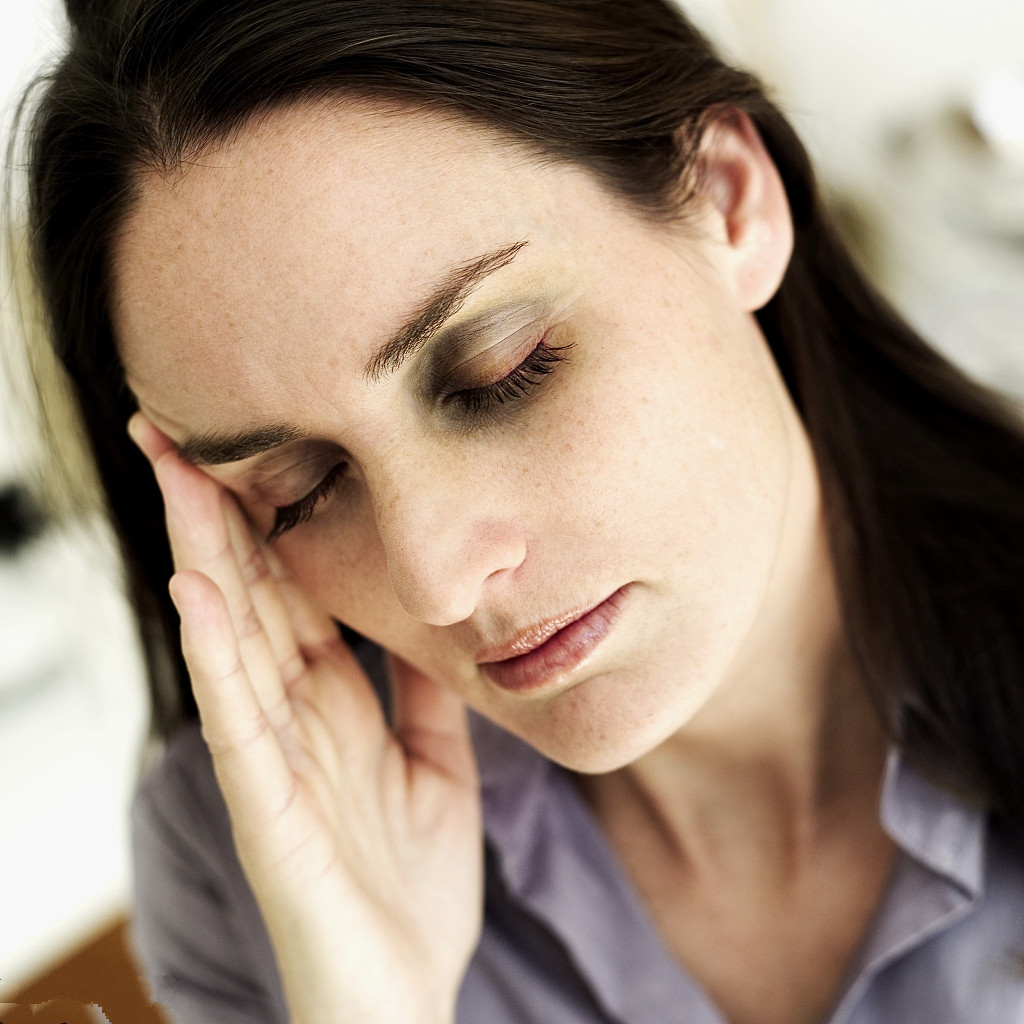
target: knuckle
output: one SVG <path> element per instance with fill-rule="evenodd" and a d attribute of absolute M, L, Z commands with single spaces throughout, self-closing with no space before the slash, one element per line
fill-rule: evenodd
<path fill-rule="evenodd" d="M 215 580 L 222 578 L 225 567 L 234 556 L 230 543 L 222 539 L 218 539 L 216 543 L 207 545 L 203 543 L 203 538 L 196 537 L 191 539 L 190 546 L 192 555 L 198 568 Z"/>
<path fill-rule="evenodd" d="M 278 732 L 287 727 L 293 716 L 293 709 L 287 697 L 282 696 L 264 710 L 264 715 L 269 727 Z"/>
<path fill-rule="evenodd" d="M 242 578 L 247 585 L 253 586 L 261 583 L 270 577 L 270 571 L 265 558 L 260 550 L 256 545 L 252 545 L 248 550 L 240 563 Z"/>
<path fill-rule="evenodd" d="M 245 671 L 244 666 L 241 660 L 240 656 L 236 656 L 228 667 L 212 673 L 212 681 L 216 684 L 221 684 L 244 675 Z"/>
<path fill-rule="evenodd" d="M 236 630 L 239 641 L 251 640 L 263 633 L 263 625 L 253 605 L 247 604 L 238 615 L 236 623 Z"/>
<path fill-rule="evenodd" d="M 261 741 L 271 730 L 271 724 L 265 713 L 251 715 L 248 720 L 234 720 L 229 734 L 211 727 L 205 722 L 201 723 L 201 732 L 214 760 L 222 760 L 231 757 Z"/>
<path fill-rule="evenodd" d="M 299 651 L 295 651 L 281 663 L 280 669 L 283 685 L 287 689 L 295 685 L 307 671 L 307 662 Z"/>

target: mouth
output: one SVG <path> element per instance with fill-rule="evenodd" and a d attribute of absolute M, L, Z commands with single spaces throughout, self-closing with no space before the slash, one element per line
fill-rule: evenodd
<path fill-rule="evenodd" d="M 523 694 L 558 683 L 585 663 L 612 631 L 625 604 L 629 588 L 627 584 L 596 605 L 586 609 L 567 613 L 526 629 L 509 643 L 485 650 L 477 658 L 478 665 L 490 680 L 506 691 Z"/>

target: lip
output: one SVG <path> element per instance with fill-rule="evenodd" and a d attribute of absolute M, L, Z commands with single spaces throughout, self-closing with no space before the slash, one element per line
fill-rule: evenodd
<path fill-rule="evenodd" d="M 613 629 L 625 603 L 628 590 L 628 586 L 619 589 L 596 605 L 584 610 L 566 613 L 525 630 L 511 642 L 482 652 L 477 659 L 477 663 L 490 680 L 503 689 L 516 693 L 526 693 L 557 682 L 586 662 Z"/>

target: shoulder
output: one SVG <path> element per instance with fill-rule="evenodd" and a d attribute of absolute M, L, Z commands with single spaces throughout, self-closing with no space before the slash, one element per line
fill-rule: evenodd
<path fill-rule="evenodd" d="M 201 872 L 220 878 L 224 884 L 237 884 L 241 871 L 237 864 L 228 813 L 216 781 L 210 756 L 197 722 L 181 730 L 169 741 L 160 758 L 145 775 L 136 792 L 132 808 L 132 825 L 136 872 L 144 870 L 155 853 L 161 851 L 161 860 L 173 859 L 191 875 Z"/>
<path fill-rule="evenodd" d="M 137 790 L 132 811 L 135 904 L 133 926 L 134 943 L 145 967 L 156 999 L 166 1005 L 177 1022 L 216 1020 L 276 1023 L 287 1019 L 273 955 L 257 905 L 235 853 L 228 813 L 218 787 L 208 751 L 197 724 L 185 728 L 169 741 L 159 761 L 147 773 Z"/>
<path fill-rule="evenodd" d="M 133 817 L 155 817 L 172 825 L 185 811 L 191 818 L 200 807 L 213 822 L 227 814 L 217 787 L 210 756 L 197 722 L 184 727 L 168 741 L 159 758 L 145 774 L 136 792 L 133 807 Z"/>

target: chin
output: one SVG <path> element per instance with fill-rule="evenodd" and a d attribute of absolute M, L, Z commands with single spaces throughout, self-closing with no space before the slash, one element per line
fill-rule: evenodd
<path fill-rule="evenodd" d="M 582 775 L 600 775 L 615 772 L 639 760 L 648 751 L 630 752 L 599 750 L 584 754 L 574 753 L 564 758 L 542 751 L 552 761 L 572 772 Z"/>
<path fill-rule="evenodd" d="M 550 760 L 573 772 L 590 775 L 614 772 L 638 761 L 655 750 L 686 725 L 704 702 L 698 699 L 680 700 L 680 693 L 668 695 L 633 679 L 623 688 L 624 680 L 610 673 L 563 695 L 551 706 L 529 722 L 519 721 L 509 728 Z"/>
<path fill-rule="evenodd" d="M 578 743 L 558 744 L 547 750 L 538 746 L 539 750 L 552 761 L 573 772 L 585 775 L 597 775 L 615 772 L 639 761 L 657 749 L 669 737 L 660 731 L 655 736 L 643 731 L 638 734 L 627 735 L 619 734 L 601 746 L 582 745 Z"/>

